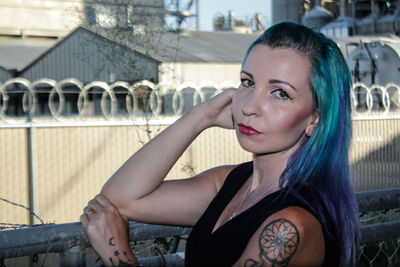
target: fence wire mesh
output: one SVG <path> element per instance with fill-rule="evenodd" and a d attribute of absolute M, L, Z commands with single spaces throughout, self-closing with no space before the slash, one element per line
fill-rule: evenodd
<path fill-rule="evenodd" d="M 396 238 L 394 239 L 386 240 L 375 242 L 371 242 L 360 245 L 357 266 L 363 267 L 366 266 L 372 266 L 376 267 L 387 266 L 400 266 L 400 238 Z M 398 209 L 393 209 L 381 211 L 367 212 L 360 214 L 360 219 L 361 225 L 366 225 L 389 222 L 400 219 L 400 208 L 396 208 Z"/>
<path fill-rule="evenodd" d="M 364 244 L 360 246 L 360 255 L 358 261 L 357 266 L 374 266 L 378 267 L 385 266 L 400 266 L 400 238 L 390 240 L 378 242 Z"/>

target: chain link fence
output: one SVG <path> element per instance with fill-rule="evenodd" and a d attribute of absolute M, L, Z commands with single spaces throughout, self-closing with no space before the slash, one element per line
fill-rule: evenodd
<path fill-rule="evenodd" d="M 98 257 L 89 249 L 90 245 L 79 222 L 69 224 L 42 224 L 29 227 L 19 226 L 19 230 L 0 231 L 0 266 L 20 266 L 20 262 L 7 259 L 10 258 L 24 256 L 31 256 L 30 260 L 37 266 L 77 266 L 96 265 L 100 264 Z M 399 266 L 400 228 L 400 189 L 383 190 L 357 193 L 356 195 L 360 211 L 362 241 L 357 266 Z M 140 259 L 140 262 L 146 266 L 184 266 L 183 254 L 186 238 L 191 229 L 184 227 L 153 225 L 130 222 L 129 238 L 133 250 Z M 16 226 L 7 226 L 10 230 Z"/>
<path fill-rule="evenodd" d="M 392 239 L 375 242 L 372 242 L 361 244 L 359 252 L 359 257 L 357 266 L 374 266 L 378 267 L 383 266 L 400 266 L 400 238 L 392 238 Z M 360 221 L 362 225 L 368 225 L 380 223 L 386 223 L 394 221 L 400 219 L 400 208 L 396 208 L 398 209 L 393 209 L 381 211 L 365 212 L 360 215 Z"/>

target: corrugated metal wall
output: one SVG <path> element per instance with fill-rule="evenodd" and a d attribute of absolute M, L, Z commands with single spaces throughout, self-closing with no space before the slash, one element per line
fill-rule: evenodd
<path fill-rule="evenodd" d="M 36 173 L 37 213 L 45 222 L 54 222 L 59 223 L 77 221 L 86 203 L 97 194 L 105 181 L 133 153 L 148 139 L 145 126 L 86 126 L 60 127 L 43 127 L 35 128 L 34 149 L 34 156 Z M 361 119 L 353 121 L 354 131 L 350 157 L 355 188 L 358 191 L 394 187 L 400 187 L 400 119 Z M 234 132 L 213 128 L 202 133 L 187 150 L 168 176 L 170 178 L 190 177 L 189 167 L 193 167 L 195 174 L 220 164 L 231 164 L 251 160 L 251 155 L 241 149 L 237 143 Z M 0 128 L 0 197 L 28 206 L 28 167 L 27 128 Z M 15 223 L 29 223 L 29 217 L 25 210 L 0 201 L 0 222 Z M 164 129 L 166 125 L 151 125 L 152 136 Z"/>
<path fill-rule="evenodd" d="M 148 140 L 144 126 L 115 126 L 111 127 L 99 126 L 97 127 L 61 127 L 39 128 L 35 129 L 34 152 L 37 183 L 37 214 L 46 222 L 68 222 L 77 221 L 84 205 L 99 192 L 103 184 L 122 163 L 144 143 Z M 245 151 L 240 151 L 239 146 L 233 142 L 235 133 L 224 131 L 220 129 L 212 129 L 201 134 L 185 153 L 167 177 L 181 178 L 190 176 L 190 172 L 187 166 L 193 167 L 196 173 L 214 166 L 222 164 L 235 163 L 251 159 Z M 12 129 L 0 129 L 1 147 L 7 148 L 0 151 L 1 197 L 28 206 L 27 141 L 27 129 L 14 128 Z M 20 208 L 0 202 L 0 222 L 17 223 L 28 223 L 28 212 Z M 153 133 L 157 133 L 166 127 L 157 125 L 150 128 Z M 3 147 L 3 143 L 9 145 Z"/>
<path fill-rule="evenodd" d="M 400 119 L 363 119 L 353 121 L 353 134 L 352 145 L 350 151 L 350 160 L 354 184 L 356 191 L 362 191 L 395 187 L 400 187 Z"/>
<path fill-rule="evenodd" d="M 10 72 L 0 67 L 0 82 L 4 82 L 11 78 L 12 78 L 12 76 Z"/>
<path fill-rule="evenodd" d="M 28 151 L 27 140 L 28 142 L 27 131 L 25 128 L 4 128 L 0 130 L 0 197 L 9 201 L 29 207 L 29 185 L 28 181 L 29 177 L 28 170 Z M 3 201 L 0 201 L 0 223 L 15 223 L 24 224 L 29 223 L 29 215 L 27 211 L 22 208 L 11 205 Z"/>

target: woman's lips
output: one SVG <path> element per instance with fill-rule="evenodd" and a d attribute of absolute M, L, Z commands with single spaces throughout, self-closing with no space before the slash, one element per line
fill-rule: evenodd
<path fill-rule="evenodd" d="M 238 126 L 239 130 L 242 134 L 249 135 L 257 135 L 261 134 L 260 132 L 250 126 L 248 126 L 242 123 L 239 123 Z"/>

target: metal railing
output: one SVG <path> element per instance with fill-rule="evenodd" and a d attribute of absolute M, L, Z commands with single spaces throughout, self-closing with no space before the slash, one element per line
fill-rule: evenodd
<path fill-rule="evenodd" d="M 60 260 L 60 266 L 86 266 L 86 260 L 85 251 L 90 245 L 80 223 L 69 223 L 67 224 L 60 224 L 38 225 L 27 228 L 14 230 L 0 231 L 0 259 L 34 255 L 42 253 L 49 253 L 54 252 L 61 253 Z M 388 262 L 393 264 L 398 264 L 399 257 L 398 252 L 400 244 L 400 218 L 397 216 L 400 209 L 400 188 L 394 189 L 363 192 L 356 193 L 362 226 L 361 231 L 362 236 L 361 243 L 363 244 L 360 256 L 360 261 L 368 257 L 363 250 L 366 244 L 373 242 L 377 242 L 380 244 L 386 240 L 397 239 L 397 244 L 395 248 L 394 253 L 388 256 Z M 153 225 L 134 222 L 130 222 L 129 240 L 132 242 L 178 236 L 187 236 L 192 229 L 187 227 Z M 139 262 L 145 266 L 184 266 L 184 259 L 182 253 L 176 253 L 157 256 L 146 258 L 140 258 Z M 388 217 L 388 210 L 392 211 L 391 221 L 385 221 L 389 218 L 382 219 L 381 215 L 377 216 L 375 212 L 383 211 L 384 217 Z M 382 251 L 382 246 L 379 246 L 379 250 L 372 257 L 372 262 L 369 258 L 369 266 L 379 266 L 374 264 L 374 257 Z M 378 222 L 372 222 L 372 218 L 377 218 Z"/>

